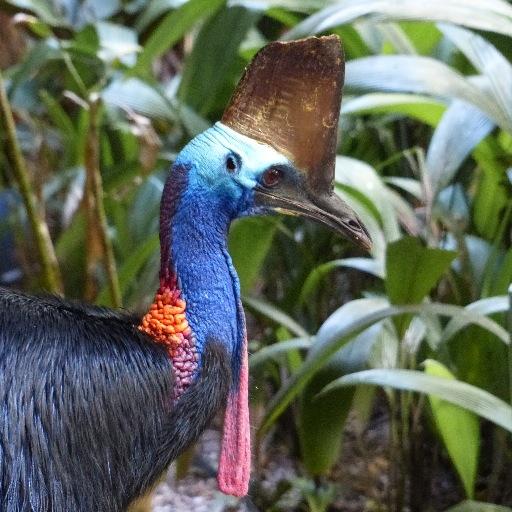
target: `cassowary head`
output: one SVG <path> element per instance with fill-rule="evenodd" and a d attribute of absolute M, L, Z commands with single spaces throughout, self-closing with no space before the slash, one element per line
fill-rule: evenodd
<path fill-rule="evenodd" d="M 176 163 L 186 165 L 191 161 L 195 162 L 188 178 L 188 193 L 196 195 L 210 195 L 221 201 L 225 211 L 232 218 L 256 214 L 279 213 L 302 216 L 324 224 L 366 249 L 371 247 L 370 236 L 353 210 L 333 192 L 336 142 L 345 62 L 337 35 L 289 42 L 276 42 L 268 45 L 257 54 L 241 80 L 220 122 L 191 141 L 180 154 Z"/>

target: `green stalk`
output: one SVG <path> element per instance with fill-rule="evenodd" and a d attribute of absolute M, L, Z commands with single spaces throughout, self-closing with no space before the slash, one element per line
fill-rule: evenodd
<path fill-rule="evenodd" d="M 3 77 L 0 70 L 0 117 L 5 130 L 7 151 L 14 174 L 27 214 L 34 237 L 35 243 L 42 269 L 42 280 L 48 292 L 63 294 L 63 285 L 58 262 L 44 214 L 43 208 L 38 200 L 31 183 L 28 170 L 17 138 L 15 124 L 11 107 L 8 98 Z"/>
<path fill-rule="evenodd" d="M 88 228 L 90 237 L 87 241 L 92 242 L 93 232 L 97 235 L 106 270 L 112 305 L 116 307 L 122 307 L 122 297 L 112 243 L 108 233 L 108 224 L 104 204 L 104 194 L 99 159 L 99 149 L 100 143 L 99 136 L 100 100 L 97 95 L 92 95 L 89 99 L 89 123 L 86 141 L 84 165 L 86 172 L 86 197 Z M 95 260 L 94 247 L 89 247 L 87 267 L 88 277 L 91 278 L 94 273 Z"/>

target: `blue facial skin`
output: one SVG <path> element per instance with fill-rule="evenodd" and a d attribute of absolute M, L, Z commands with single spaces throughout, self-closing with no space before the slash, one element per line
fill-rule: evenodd
<path fill-rule="evenodd" d="M 265 212 L 255 207 L 253 190 L 265 170 L 274 165 L 290 165 L 289 160 L 268 145 L 259 143 L 230 129 L 219 123 L 196 137 L 182 150 L 173 167 L 183 166 L 188 168 L 187 178 L 179 195 L 174 215 L 170 222 L 170 265 L 178 277 L 183 297 L 187 304 L 186 315 L 195 337 L 199 355 L 208 340 L 215 339 L 225 345 L 232 360 L 233 382 L 236 386 L 241 356 L 241 348 L 245 333 L 245 321 L 240 298 L 240 287 L 238 278 L 227 249 L 227 236 L 230 224 L 235 218 Z"/>

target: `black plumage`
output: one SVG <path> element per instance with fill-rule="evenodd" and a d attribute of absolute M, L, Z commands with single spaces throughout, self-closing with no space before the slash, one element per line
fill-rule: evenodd
<path fill-rule="evenodd" d="M 125 510 L 129 503 L 151 485 L 177 455 L 196 439 L 225 401 L 229 386 L 230 363 L 224 347 L 211 339 L 204 350 L 201 375 L 174 406 L 170 400 L 173 384 L 172 363 L 165 349 L 137 329 L 139 319 L 122 312 L 65 301 L 55 297 L 37 298 L 0 288 L 0 511 L 5 512 L 113 512 Z"/>

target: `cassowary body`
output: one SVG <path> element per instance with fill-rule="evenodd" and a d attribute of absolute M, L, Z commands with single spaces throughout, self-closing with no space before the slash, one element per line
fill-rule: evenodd
<path fill-rule="evenodd" d="M 332 193 L 336 128 L 340 100 L 342 60 L 338 38 L 314 38 L 294 43 L 271 45 L 261 52 L 247 72 L 222 121 L 192 140 L 178 156 L 163 191 L 160 224 L 161 254 L 160 285 L 151 308 L 142 319 L 107 309 L 70 303 L 56 298 L 37 298 L 6 290 L 0 292 L 0 509 L 4 512 L 115 512 L 125 510 L 129 503 L 148 488 L 176 456 L 195 440 L 221 406 L 226 407 L 218 480 L 222 491 L 241 496 L 247 492 L 250 464 L 247 345 L 238 278 L 228 253 L 226 239 L 230 223 L 237 217 L 272 212 L 299 214 L 326 224 L 368 248 L 370 239 L 352 210 Z M 312 160 L 308 163 L 304 143 L 287 152 L 292 116 L 283 116 L 284 109 L 268 107 L 282 91 L 287 109 L 300 109 L 301 137 L 312 146 Z M 279 76 L 280 62 L 285 72 L 283 87 L 272 88 L 272 79 L 263 91 L 257 70 Z M 266 117 L 259 136 L 257 120 L 252 117 L 258 110 Z M 317 86 L 305 88 L 300 79 L 309 76 Z M 297 98 L 286 89 L 291 84 L 298 87 Z M 295 165 L 294 152 L 300 152 L 300 169 Z M 275 146 L 265 130 L 277 133 Z M 325 111 L 316 115 L 315 102 Z M 259 110 L 254 100 L 265 103 Z M 320 84 L 327 88 L 320 96 Z"/>
<path fill-rule="evenodd" d="M 63 512 L 120 511 L 154 482 L 176 456 L 199 435 L 225 400 L 229 387 L 230 364 L 225 347 L 212 340 L 203 356 L 203 370 L 198 380 L 174 406 L 170 400 L 174 389 L 172 363 L 165 348 L 155 343 L 137 329 L 137 318 L 91 306 L 80 306 L 52 298 L 42 299 L 2 290 L 0 297 L 0 374 L 2 378 L 0 389 L 1 416 L 0 443 L 0 510 L 7 512 Z"/>

